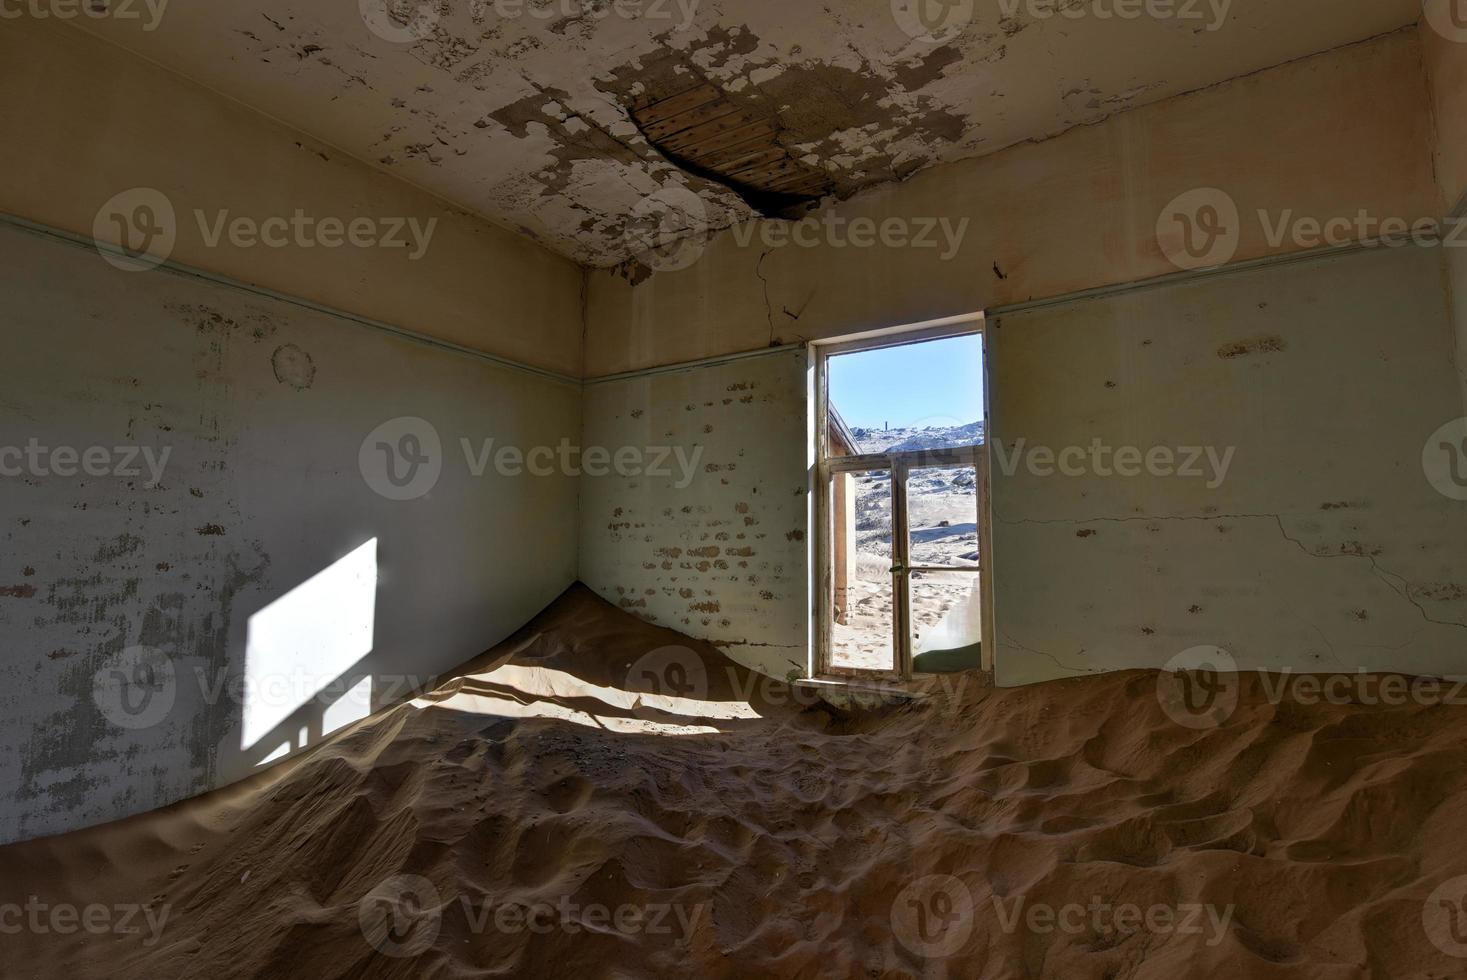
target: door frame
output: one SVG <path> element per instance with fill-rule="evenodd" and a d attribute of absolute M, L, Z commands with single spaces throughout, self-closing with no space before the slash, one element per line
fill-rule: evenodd
<path fill-rule="evenodd" d="M 907 474 L 914 468 L 975 467 L 976 475 L 978 539 L 981 616 L 981 669 L 992 674 L 995 649 L 994 599 L 991 521 L 991 434 L 990 391 L 984 317 L 980 313 L 892 331 L 883 331 L 809 344 L 814 373 L 814 483 L 816 532 L 813 536 L 816 554 L 814 655 L 812 659 L 816 678 L 842 680 L 869 678 L 906 682 L 913 678 L 909 581 L 912 572 L 954 570 L 911 566 L 906 491 Z M 984 345 L 984 440 L 975 446 L 943 450 L 924 450 L 831 458 L 829 440 L 828 360 L 833 356 L 977 334 Z M 831 658 L 834 588 L 831 487 L 834 474 L 855 471 L 888 471 L 892 496 L 893 670 L 871 671 L 832 667 Z"/>

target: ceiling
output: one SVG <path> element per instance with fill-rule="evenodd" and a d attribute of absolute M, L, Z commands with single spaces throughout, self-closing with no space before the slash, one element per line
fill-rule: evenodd
<path fill-rule="evenodd" d="M 1056 0 L 1078 16 L 1043 16 L 1054 0 L 438 0 L 234 0 L 230 3 L 170 4 L 153 31 L 121 19 L 80 20 L 90 30 L 575 260 L 591 266 L 614 266 L 667 239 L 702 234 L 759 214 L 786 215 L 932 166 L 1055 134 L 1108 115 L 1412 24 L 1419 16 L 1419 0 L 1168 0 L 1196 17 L 1124 19 L 1096 15 L 1116 10 L 1116 0 Z M 906 5 L 927 4 L 927 26 Z"/>

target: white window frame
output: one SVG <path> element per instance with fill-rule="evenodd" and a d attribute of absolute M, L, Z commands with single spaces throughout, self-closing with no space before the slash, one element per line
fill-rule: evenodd
<path fill-rule="evenodd" d="M 977 515 L 980 561 L 973 573 L 979 575 L 982 624 L 982 669 L 992 673 L 995 643 L 990 491 L 990 437 L 992 426 L 989 409 L 988 358 L 983 356 L 985 439 L 974 446 L 952 449 L 837 457 L 830 456 L 829 359 L 840 355 L 972 335 L 984 338 L 984 320 L 981 314 L 810 344 L 814 370 L 815 465 L 814 469 L 816 574 L 814 584 L 817 594 L 813 665 L 816 678 L 826 680 L 876 679 L 909 682 L 914 675 L 910 617 L 910 577 L 913 572 L 965 572 L 958 569 L 910 564 L 910 533 L 907 516 L 906 481 L 911 468 L 973 467 L 977 475 Z M 872 671 L 832 666 L 832 627 L 835 616 L 831 487 L 835 473 L 889 471 L 892 496 L 893 598 L 893 670 Z"/>

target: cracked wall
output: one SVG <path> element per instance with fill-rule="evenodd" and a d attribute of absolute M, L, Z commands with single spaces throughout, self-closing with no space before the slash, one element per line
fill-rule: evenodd
<path fill-rule="evenodd" d="M 1442 206 L 1432 166 L 1433 133 L 1419 38 L 1413 28 L 1289 64 L 1185 96 L 1117 115 L 1103 122 L 973 160 L 927 169 L 904 181 L 867 191 L 815 217 L 839 223 L 834 231 L 806 225 L 802 244 L 789 223 L 756 221 L 715 237 L 686 268 L 656 273 L 637 285 L 608 272 L 590 276 L 587 375 L 600 375 L 789 343 L 913 323 L 1177 272 L 1158 244 L 1157 221 L 1172 199 L 1198 188 L 1218 187 L 1232 197 L 1244 219 L 1234 261 L 1296 251 L 1292 242 L 1273 243 L 1256 213 L 1352 217 L 1361 209 L 1378 216 L 1438 217 Z M 848 230 L 857 219 L 877 228 L 892 220 L 908 231 L 905 245 L 889 246 L 873 233 L 864 245 L 853 244 Z"/>
<path fill-rule="evenodd" d="M 89 249 L 8 227 L 0 228 L 0 291 L 6 295 L 7 352 L 0 404 L 0 680 L 0 841 L 59 833 L 157 808 L 248 776 L 267 758 L 318 740 L 344 693 L 367 681 L 379 706 L 478 654 L 522 625 L 575 579 L 575 478 L 472 477 L 458 440 L 553 446 L 579 430 L 579 387 L 429 347 L 297 305 L 168 272 L 120 272 Z M 365 584 L 374 608 L 366 613 L 343 600 L 319 601 L 299 630 L 328 644 L 356 614 L 369 615 L 367 645 L 335 676 L 320 699 L 290 676 L 251 674 L 257 695 L 241 693 L 252 619 L 374 539 L 378 578 Z M 382 423 L 397 416 L 417 416 L 434 425 L 445 450 L 441 479 L 424 498 L 394 502 L 372 491 L 359 468 L 364 441 Z M 140 646 L 171 658 L 174 699 L 163 715 L 133 727 L 105 710 L 93 687 L 122 653 Z M 39 472 L 7 450 L 40 447 L 149 449 L 164 464 L 156 487 L 142 458 L 128 465 L 140 475 L 93 475 L 44 462 Z M 286 716 L 245 746 L 243 712 L 257 698 Z M 535 561 L 507 565 L 505 555 L 535 555 Z"/>
<path fill-rule="evenodd" d="M 1453 369 L 1454 337 L 1441 285 L 1442 249 L 1373 249 L 1005 316 L 989 325 L 993 410 L 993 525 L 1000 683 L 1019 684 L 1109 669 L 1156 667 L 1194 646 L 1221 646 L 1245 668 L 1467 675 L 1467 511 L 1434 489 L 1422 468 L 1423 445 L 1438 427 L 1463 414 Z M 1225 471 L 1200 458 L 1201 476 L 1103 476 L 1089 463 L 1070 476 L 1030 462 L 1033 447 L 1091 447 L 1096 439 L 1107 447 L 1212 447 L 1221 459 L 1234 450 Z"/>
<path fill-rule="evenodd" d="M 808 657 L 808 498 L 806 359 L 803 351 L 783 351 L 729 362 L 592 384 L 585 389 L 585 446 L 678 446 L 698 455 L 690 482 L 677 475 L 582 477 L 579 569 L 582 580 L 605 598 L 637 616 L 711 642 L 740 663 L 774 677 L 806 673 Z"/>
<path fill-rule="evenodd" d="M 1429 82 L 1436 137 L 1435 159 L 1437 175 L 1447 208 L 1453 207 L 1467 195 L 1467 29 L 1459 29 L 1451 40 L 1424 20 L 1418 29 Z M 1440 6 L 1440 0 L 1429 1 Z"/>
<path fill-rule="evenodd" d="M 940 38 L 922 37 L 889 0 L 845 0 L 838 4 L 804 4 L 781 0 L 656 0 L 646 3 L 492 3 L 479 0 L 396 0 L 380 5 L 283 0 L 239 0 L 229 5 L 174 5 L 152 31 L 113 18 L 81 18 L 86 29 L 312 134 L 316 138 L 587 264 L 611 267 L 635 255 L 640 237 L 626 218 L 657 192 L 691 188 L 704 196 L 709 227 L 721 228 L 750 214 L 734 196 L 681 173 L 638 136 L 623 99 L 660 80 L 666 64 L 701 74 L 730 94 L 780 115 L 792 151 L 829 175 L 839 194 L 1101 121 L 1107 116 L 1416 22 L 1420 0 L 1299 0 L 1231 5 L 1217 23 L 1185 17 L 1044 17 L 1017 4 L 951 4 L 961 23 Z"/>
<path fill-rule="evenodd" d="M 1088 485 L 1066 478 L 1032 487 L 1011 481 L 996 489 L 1000 679 L 1013 684 L 1102 668 L 1159 665 L 1191 645 L 1224 644 L 1246 665 L 1351 666 L 1458 673 L 1464 584 L 1458 505 L 1434 493 L 1422 474 L 1422 444 L 1439 425 L 1464 413 L 1452 370 L 1456 353 L 1443 285 L 1460 249 L 1370 252 L 1336 268 L 1282 267 L 1098 303 L 1004 318 L 990 340 L 995 425 L 1001 437 L 1040 442 L 1104 436 L 1115 444 L 1212 442 L 1238 445 L 1232 478 L 1215 493 L 1182 481 Z M 1234 262 L 1298 251 L 1293 241 L 1272 242 L 1257 215 L 1438 217 L 1443 207 L 1421 39 L 1411 29 L 1304 60 L 989 157 L 930 170 L 832 209 L 842 219 L 968 218 L 968 235 L 945 261 L 939 249 L 769 245 L 759 224 L 718 238 L 685 270 L 655 273 L 637 286 L 605 273 L 591 276 L 588 374 L 625 370 L 914 322 L 1178 272 L 1157 241 L 1157 219 L 1174 196 L 1197 187 L 1223 188 L 1237 203 L 1242 222 Z"/>

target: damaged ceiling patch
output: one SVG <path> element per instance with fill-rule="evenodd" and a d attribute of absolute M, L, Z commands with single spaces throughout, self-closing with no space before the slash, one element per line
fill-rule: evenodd
<path fill-rule="evenodd" d="M 824 171 L 797 161 L 779 139 L 783 132 L 776 118 L 755 108 L 739 106 L 714 84 L 703 82 L 681 93 L 631 108 L 631 114 L 644 138 L 678 166 L 697 176 L 724 185 L 739 195 L 751 208 L 767 217 L 790 217 L 834 189 Z"/>
<path fill-rule="evenodd" d="M 647 242 L 648 206 L 676 198 L 665 231 L 707 234 L 763 214 L 786 215 L 817 200 L 842 199 L 935 165 L 988 153 L 1301 57 L 1407 27 L 1420 19 L 1420 0 L 1291 0 L 1286 4 L 1234 4 L 1225 30 L 1196 32 L 1180 21 L 1037 18 L 1000 4 L 974 4 L 962 30 L 940 43 L 911 36 L 894 17 L 891 0 L 848 0 L 826 5 L 764 0 L 624 4 L 587 0 L 504 4 L 438 0 L 377 0 L 369 17 L 361 4 L 282 0 L 236 0 L 228 5 L 175 4 L 158 32 L 138 32 L 120 18 L 82 18 L 78 26 L 508 228 L 516 229 L 584 266 L 616 267 Z"/>

